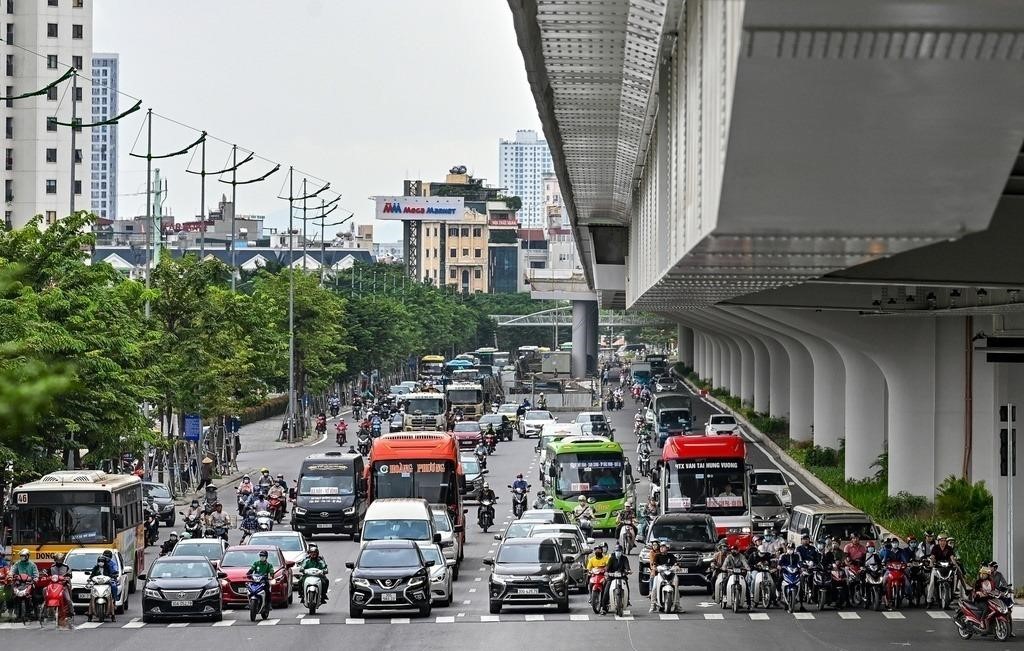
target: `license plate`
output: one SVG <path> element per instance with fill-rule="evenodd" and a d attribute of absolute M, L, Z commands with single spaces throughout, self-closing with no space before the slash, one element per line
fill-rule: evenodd
<path fill-rule="evenodd" d="M 239 594 L 248 594 L 249 591 L 247 587 L 242 586 L 237 588 L 236 591 Z"/>
<path fill-rule="evenodd" d="M 766 528 L 770 528 L 774 527 L 774 524 L 770 522 L 762 522 L 757 525 L 758 526 Z"/>
<path fill-rule="evenodd" d="M 689 568 L 684 567 L 680 567 L 678 571 L 682 574 L 686 574 L 689 573 Z"/>
<path fill-rule="evenodd" d="M 386 602 L 393 602 L 397 601 L 397 593 L 383 593 L 381 596 L 381 601 Z"/>
<path fill-rule="evenodd" d="M 517 590 L 517 594 L 538 594 L 538 588 L 521 588 Z"/>
<path fill-rule="evenodd" d="M 318 523 L 316 528 L 324 529 L 328 529 L 333 528 L 333 524 L 329 523 Z"/>
<path fill-rule="evenodd" d="M 171 607 L 189 607 L 193 606 L 194 601 L 171 601 Z"/>

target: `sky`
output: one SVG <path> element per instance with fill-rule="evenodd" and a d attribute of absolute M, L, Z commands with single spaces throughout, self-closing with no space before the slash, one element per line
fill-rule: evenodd
<path fill-rule="evenodd" d="M 297 187 L 306 174 L 310 191 L 328 181 L 342 196 L 339 205 L 355 214 L 355 223 L 373 222 L 372 195 L 401 194 L 403 179 L 441 180 L 452 165 L 466 165 L 472 174 L 498 184 L 498 139 L 514 137 L 516 129 L 541 129 L 505 0 L 275 0 L 94 0 L 94 51 L 120 54 L 120 90 L 143 101 L 143 109 L 119 124 L 119 217 L 145 214 L 146 160 L 128 156 L 146 152 L 145 109 L 153 108 L 153 155 L 179 150 L 197 139 L 199 129 L 216 138 L 207 143 L 207 170 L 228 168 L 233 143 L 260 156 L 237 170 L 239 181 L 256 178 L 280 162 L 283 168 L 264 182 L 237 186 L 238 213 L 268 215 L 268 226 L 286 227 L 288 189 L 287 166 L 294 166 Z M 184 170 L 200 170 L 199 154 L 153 162 L 169 184 L 165 207 L 180 221 L 192 221 L 200 206 L 200 177 Z M 231 186 L 207 177 L 206 204 L 213 208 Z M 375 223 L 375 241 L 400 240 L 400 225 Z M 135 102 L 122 95 L 121 111 Z M 346 216 L 338 209 L 328 220 Z"/>

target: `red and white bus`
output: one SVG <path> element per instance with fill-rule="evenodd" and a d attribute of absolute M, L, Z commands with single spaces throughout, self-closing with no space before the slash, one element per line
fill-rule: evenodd
<path fill-rule="evenodd" d="M 664 462 L 660 480 L 660 505 L 662 513 L 679 512 L 707 513 L 713 517 L 718 535 L 725 538 L 729 544 L 745 549 L 750 545 L 752 526 L 750 511 L 750 491 L 745 441 L 737 436 L 680 435 L 668 438 L 660 456 Z"/>

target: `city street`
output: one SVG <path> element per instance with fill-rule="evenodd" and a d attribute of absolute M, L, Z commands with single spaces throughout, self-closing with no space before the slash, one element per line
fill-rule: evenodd
<path fill-rule="evenodd" d="M 601 646 L 661 647 L 685 638 L 687 648 L 739 648 L 752 645 L 782 645 L 795 649 L 876 649 L 882 646 L 940 645 L 944 648 L 970 648 L 958 640 L 948 613 L 912 609 L 897 613 L 862 611 L 838 612 L 831 610 L 790 615 L 779 609 L 732 614 L 710 603 L 702 591 L 688 591 L 683 600 L 684 614 L 668 615 L 647 612 L 649 602 L 636 592 L 635 577 L 631 583 L 632 607 L 624 617 L 593 615 L 583 595 L 572 596 L 572 613 L 560 615 L 549 609 L 506 609 L 499 615 L 489 615 L 486 592 L 487 568 L 480 561 L 493 554 L 498 544 L 491 533 L 483 534 L 475 524 L 475 504 L 469 505 L 466 554 L 452 607 L 434 609 L 430 617 L 422 620 L 401 612 L 351 619 L 348 614 L 346 561 L 355 560 L 358 545 L 341 536 L 315 538 L 330 567 L 332 583 L 328 604 L 313 618 L 305 614 L 298 602 L 286 609 L 273 610 L 267 622 L 250 623 L 246 611 L 228 610 L 222 623 L 142 624 L 138 608 L 140 594 L 132 595 L 130 610 L 115 623 L 87 624 L 79 615 L 77 633 L 106 648 L 177 649 L 186 646 L 213 644 L 246 648 L 278 643 L 318 646 L 340 626 L 374 648 L 413 643 L 424 648 L 450 648 L 468 640 L 486 639 L 488 646 L 500 649 L 539 645 L 559 638 L 559 647 L 589 648 L 599 639 Z M 536 477 L 535 440 L 516 439 L 510 443 L 501 443 L 489 463 L 489 482 L 499 496 L 497 530 L 510 521 L 506 485 L 521 471 L 527 479 Z M 267 466 L 273 473 L 282 472 L 291 480 L 305 455 L 335 448 L 332 436 L 322 443 L 299 448 L 269 449 L 242 455 L 245 466 Z M 6 635 L 18 635 L 19 648 L 39 648 L 68 633 L 38 630 L 38 625 L 0 624 Z M 631 407 L 612 414 L 612 422 L 635 467 Z M 695 397 L 695 424 L 702 424 L 714 408 Z M 764 452 L 753 446 L 749 454 L 756 469 L 772 465 Z M 794 486 L 794 503 L 816 499 L 798 485 Z M 649 488 L 646 481 L 637 487 L 637 495 L 646 495 Z M 225 505 L 233 505 L 233 496 L 220 491 Z M 559 413 L 559 420 L 574 418 L 575 414 Z M 165 629 L 175 629 L 172 638 Z M 161 540 L 169 530 L 161 529 Z"/>

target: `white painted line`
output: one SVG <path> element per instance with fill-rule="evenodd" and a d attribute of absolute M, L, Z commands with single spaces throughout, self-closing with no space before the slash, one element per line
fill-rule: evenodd
<path fill-rule="evenodd" d="M 525 621 L 545 621 L 545 616 L 540 614 L 526 614 L 525 617 Z"/>
<path fill-rule="evenodd" d="M 619 616 L 615 615 L 615 620 L 620 621 L 634 621 L 634 617 L 631 615 L 627 615 Z"/>
<path fill-rule="evenodd" d="M 301 613 L 297 615 L 296 614 L 296 619 L 303 619 L 306 615 L 306 613 Z"/>
<path fill-rule="evenodd" d="M 1016 610 L 1012 611 L 1012 619 L 1015 620 L 1024 620 L 1024 610 L 1018 611 L 1019 610 Z"/>
<path fill-rule="evenodd" d="M 899 612 L 883 611 L 883 616 L 888 619 L 905 619 L 905 616 Z M 940 617 L 936 617 L 933 613 L 928 613 L 934 618 L 943 618 L 940 616 L 945 614 L 943 613 L 939 613 Z"/>
<path fill-rule="evenodd" d="M 457 617 L 465 617 L 465 612 L 459 612 L 457 615 Z"/>
<path fill-rule="evenodd" d="M 391 624 L 410 624 L 410 618 L 403 618 L 397 617 L 390 620 Z"/>
<path fill-rule="evenodd" d="M 345 624 L 360 625 L 365 623 L 365 619 L 361 618 L 346 618 Z"/>
<path fill-rule="evenodd" d="M 841 619 L 846 619 L 851 620 L 862 619 L 858 613 L 854 612 L 843 611 L 839 611 L 838 614 Z"/>
<path fill-rule="evenodd" d="M 481 622 L 500 622 L 500 617 L 496 615 L 483 615 L 479 617 Z"/>
<path fill-rule="evenodd" d="M 487 568 L 486 566 L 478 569 L 478 571 L 483 572 L 487 570 Z"/>
<path fill-rule="evenodd" d="M 475 588 L 471 588 L 467 591 L 470 593 L 474 593 L 478 590 Z"/>
<path fill-rule="evenodd" d="M 936 619 L 950 619 L 949 615 L 943 611 L 927 611 L 927 613 L 931 618 Z"/>
<path fill-rule="evenodd" d="M 319 440 L 313 443 L 308 447 L 311 447 L 316 446 L 324 442 L 327 438 L 327 433 L 325 432 Z"/>
<path fill-rule="evenodd" d="M 102 624 L 98 622 L 85 622 L 75 626 L 75 630 L 86 629 L 94 629 L 100 627 Z"/>
<path fill-rule="evenodd" d="M 215 627 L 226 627 L 231 626 L 235 624 L 237 620 L 232 619 L 223 620 L 218 622 L 214 622 L 213 625 Z"/>
<path fill-rule="evenodd" d="M 765 621 L 771 619 L 767 613 L 749 613 L 748 615 L 750 620 L 755 621 Z"/>
<path fill-rule="evenodd" d="M 435 618 L 435 623 L 455 623 L 455 616 L 439 616 Z"/>
<path fill-rule="evenodd" d="M 477 577 L 473 580 L 476 582 L 480 582 L 482 580 L 481 577 Z"/>
<path fill-rule="evenodd" d="M 174 622 L 176 623 L 172 623 L 168 624 L 168 628 L 183 628 L 188 626 L 190 624 L 187 622 Z"/>
<path fill-rule="evenodd" d="M 472 603 L 471 600 L 463 600 L 462 603 L 464 605 L 469 605 Z"/>
<path fill-rule="evenodd" d="M 663 621 L 668 621 L 679 620 L 679 614 L 670 613 L 672 614 L 659 613 L 659 619 Z"/>
<path fill-rule="evenodd" d="M 337 583 L 342 581 L 344 579 L 340 578 L 338 578 L 334 581 Z"/>
<path fill-rule="evenodd" d="M 815 619 L 814 613 L 804 612 L 797 612 L 793 613 L 794 619 L 807 620 L 811 620 Z"/>
<path fill-rule="evenodd" d="M 141 621 L 133 621 L 128 623 L 121 627 L 127 629 L 132 628 L 130 629 L 141 628 L 147 624 Z"/>
<path fill-rule="evenodd" d="M 307 618 L 301 620 L 300 623 L 302 625 L 320 625 L 320 618 Z"/>
<path fill-rule="evenodd" d="M 273 617 L 272 619 L 263 620 L 258 622 L 256 626 L 276 626 L 281 620 Z"/>
<path fill-rule="evenodd" d="M 589 621 L 590 618 L 589 615 L 583 614 L 571 614 L 570 617 L 570 621 Z"/>
<path fill-rule="evenodd" d="M 704 620 L 724 620 L 724 615 L 719 613 L 704 613 Z"/>

